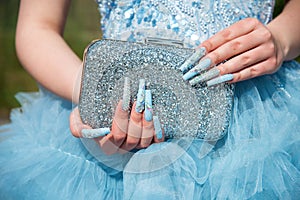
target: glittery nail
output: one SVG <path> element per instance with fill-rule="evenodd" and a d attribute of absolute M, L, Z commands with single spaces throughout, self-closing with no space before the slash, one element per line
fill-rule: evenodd
<path fill-rule="evenodd" d="M 211 86 L 222 83 L 229 81 L 230 81 L 234 78 L 233 74 L 227 74 L 220 76 L 216 78 L 212 79 L 208 81 L 207 80 L 207 85 L 208 87 Z"/>
<path fill-rule="evenodd" d="M 196 85 L 197 83 L 204 82 L 218 76 L 220 74 L 220 70 L 217 68 L 212 68 L 212 69 L 203 74 L 192 79 L 190 82 L 191 85 Z"/>
<path fill-rule="evenodd" d="M 185 72 L 192 67 L 195 63 L 196 62 L 204 56 L 206 52 L 206 49 L 203 47 L 202 47 L 198 49 L 181 65 L 179 69 L 183 72 Z"/>
<path fill-rule="evenodd" d="M 184 74 L 183 78 L 184 80 L 188 80 L 199 74 L 203 71 L 209 68 L 212 62 L 210 58 L 207 58 L 203 59 L 203 60 L 199 62 L 199 64 L 194 67 L 189 71 L 185 74 Z"/>
<path fill-rule="evenodd" d="M 127 111 L 129 110 L 130 104 L 130 79 L 127 77 L 125 77 L 124 84 L 123 93 L 122 106 L 122 110 Z"/>
<path fill-rule="evenodd" d="M 81 130 L 81 134 L 83 138 L 94 138 L 102 136 L 104 136 L 110 133 L 110 129 L 108 128 L 100 128 L 98 129 L 83 129 Z"/>
<path fill-rule="evenodd" d="M 145 105 L 145 79 L 140 79 L 139 82 L 139 87 L 137 97 L 136 107 L 135 108 L 136 112 L 137 112 L 141 113 L 144 109 Z"/>
<path fill-rule="evenodd" d="M 162 139 L 163 135 L 162 136 L 162 131 L 160 122 L 158 118 L 158 116 L 153 116 L 153 120 L 154 126 L 155 134 L 158 140 Z"/>
<path fill-rule="evenodd" d="M 145 90 L 145 113 L 144 111 L 145 116 L 145 120 L 147 121 L 151 121 L 153 117 L 152 116 L 152 97 L 151 90 Z"/>

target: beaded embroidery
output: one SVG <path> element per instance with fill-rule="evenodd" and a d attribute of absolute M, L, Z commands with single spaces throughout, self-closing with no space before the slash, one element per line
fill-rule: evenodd
<path fill-rule="evenodd" d="M 218 0 L 214 1 L 208 0 L 198 0 L 194 1 L 182 0 L 129 0 L 125 1 L 111 0 L 97 0 L 102 17 L 101 22 L 104 38 L 132 41 L 143 41 L 145 37 L 157 37 L 181 40 L 185 43 L 186 47 L 193 47 L 197 46 L 203 41 L 207 39 L 212 35 L 239 20 L 244 18 L 251 17 L 257 18 L 264 23 L 268 23 L 271 19 L 274 4 L 274 0 L 251 0 L 247 1 L 233 0 Z"/>

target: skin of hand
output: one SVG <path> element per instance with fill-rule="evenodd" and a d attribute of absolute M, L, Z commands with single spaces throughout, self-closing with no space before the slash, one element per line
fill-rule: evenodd
<path fill-rule="evenodd" d="M 70 0 L 56 0 L 52 2 L 36 0 L 22 0 L 20 3 L 18 20 L 16 34 L 16 49 L 19 60 L 23 66 L 39 83 L 49 90 L 58 95 L 75 103 L 78 103 L 79 95 L 79 90 L 74 89 L 80 85 L 82 65 L 82 61 L 76 55 L 67 44 L 63 38 L 63 33 L 68 11 L 70 6 Z M 104 150 L 109 154 L 119 151 L 121 144 L 125 151 L 135 148 L 140 148 L 147 147 L 152 142 L 160 142 L 154 138 L 152 141 L 153 133 L 153 125 L 149 126 L 149 130 L 144 131 L 143 129 L 147 129 L 148 125 L 142 126 L 142 131 L 140 134 L 143 139 L 130 137 L 125 134 L 125 128 L 123 131 L 114 123 L 110 134 L 104 137 L 95 139 Z M 82 128 L 91 128 L 83 124 L 80 119 L 78 109 L 75 109 L 70 116 L 70 127 L 71 131 L 74 136 L 80 137 Z M 122 112 L 117 109 L 115 118 L 122 116 Z M 131 124 L 126 117 L 127 122 L 123 119 L 118 119 L 124 123 Z M 141 119 L 144 123 L 143 118 L 138 118 L 137 122 L 140 123 Z M 148 134 L 151 132 L 151 138 L 143 135 Z"/>
<path fill-rule="evenodd" d="M 153 123 L 153 121 L 146 121 L 143 113 L 139 113 L 135 111 L 136 102 L 133 106 L 130 115 L 130 121 L 128 111 L 122 110 L 122 101 L 120 101 L 115 111 L 115 115 L 112 124 L 111 131 L 108 135 L 101 137 L 93 138 L 99 145 L 106 154 L 109 155 L 116 153 L 125 153 L 135 148 L 139 149 L 147 147 L 153 143 L 157 143 L 165 141 L 163 136 L 162 139 L 158 139 L 155 134 Z M 89 129 L 92 128 L 82 123 L 79 113 L 78 108 L 75 108 L 72 112 L 70 116 L 70 126 L 72 134 L 76 137 L 82 137 L 81 132 L 82 129 Z"/>
<path fill-rule="evenodd" d="M 202 59 L 209 58 L 212 60 L 211 67 L 216 65 L 220 72 L 220 75 L 233 74 L 233 78 L 232 83 L 249 79 L 267 74 L 271 74 L 277 71 L 280 67 L 283 61 L 289 60 L 295 58 L 300 52 L 300 22 L 300 0 L 290 0 L 287 4 L 283 11 L 280 15 L 267 25 L 262 24 L 261 22 L 254 18 L 247 18 L 238 22 L 219 32 L 204 42 L 199 47 L 206 47 L 207 55 Z"/>

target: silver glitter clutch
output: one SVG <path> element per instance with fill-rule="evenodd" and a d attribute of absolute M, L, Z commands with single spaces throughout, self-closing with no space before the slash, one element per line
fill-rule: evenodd
<path fill-rule="evenodd" d="M 192 86 L 182 78 L 182 73 L 179 69 L 183 62 L 193 54 L 194 50 L 181 47 L 175 42 L 170 42 L 169 44 L 137 43 L 112 40 L 97 40 L 88 46 L 85 52 L 84 59 L 84 66 L 82 78 L 79 106 L 80 115 L 83 122 L 94 128 L 111 127 L 114 111 L 118 102 L 122 97 L 125 76 L 129 78 L 131 87 L 130 94 L 132 103 L 136 100 L 136 96 L 138 91 L 139 79 L 144 78 L 147 83 L 147 88 L 151 89 L 153 102 L 153 111 L 160 121 L 165 133 L 165 138 L 172 138 L 191 137 L 211 141 L 215 141 L 221 138 L 226 134 L 230 118 L 233 99 L 233 92 L 234 86 L 231 84 L 220 84 L 210 87 L 200 84 Z"/>

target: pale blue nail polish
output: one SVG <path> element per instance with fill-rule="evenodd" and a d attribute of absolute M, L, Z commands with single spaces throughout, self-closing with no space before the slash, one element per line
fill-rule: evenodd
<path fill-rule="evenodd" d="M 188 71 L 185 75 L 184 73 L 183 78 L 185 80 L 188 80 L 199 74 L 197 71 L 193 71 L 192 70 Z"/>
<path fill-rule="evenodd" d="M 210 58 L 206 58 L 204 59 L 198 63 L 199 64 L 194 67 L 196 71 L 200 72 L 199 73 L 203 71 L 208 69 L 212 63 L 212 61 Z"/>
<path fill-rule="evenodd" d="M 139 87 L 137 97 L 136 107 L 135 108 L 136 112 L 137 112 L 141 113 L 144 109 L 145 105 L 145 79 L 140 79 L 139 82 Z"/>
<path fill-rule="evenodd" d="M 183 72 L 185 72 L 192 67 L 195 63 L 196 62 L 204 56 L 206 52 L 206 49 L 203 47 L 202 47 L 198 49 L 181 65 L 179 69 Z"/>
<path fill-rule="evenodd" d="M 162 130 L 160 122 L 157 116 L 153 116 L 153 120 L 154 126 L 155 134 L 158 140 L 162 139 L 163 135 L 162 134 Z"/>
<path fill-rule="evenodd" d="M 151 121 L 153 117 L 152 114 L 152 97 L 151 90 L 145 90 L 145 113 L 144 111 L 145 116 L 145 120 L 147 121 Z"/>
<path fill-rule="evenodd" d="M 210 70 L 203 74 L 192 79 L 190 82 L 191 85 L 195 85 L 199 83 L 204 82 L 211 79 L 216 77 L 220 74 L 220 70 L 218 68 L 214 68 Z"/>
<path fill-rule="evenodd" d="M 184 80 L 188 80 L 199 74 L 203 71 L 209 68 L 212 63 L 211 59 L 210 58 L 206 58 L 201 61 L 200 61 L 198 65 L 197 65 L 185 74 L 183 77 Z"/>
<path fill-rule="evenodd" d="M 207 80 L 207 85 L 208 87 L 211 86 L 222 83 L 229 81 L 230 81 L 234 78 L 233 74 L 227 74 L 223 75 L 219 77 L 212 79 L 208 81 Z"/>
<path fill-rule="evenodd" d="M 130 104 L 130 79 L 127 77 L 125 77 L 124 84 L 123 93 L 122 106 L 122 110 L 127 111 L 129 110 Z"/>
<path fill-rule="evenodd" d="M 101 128 L 97 129 L 83 129 L 81 130 L 81 134 L 83 138 L 94 138 L 104 136 L 110 133 L 110 129 L 108 128 Z"/>

